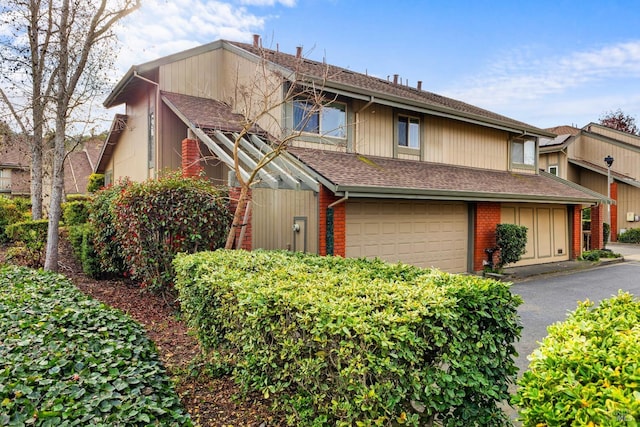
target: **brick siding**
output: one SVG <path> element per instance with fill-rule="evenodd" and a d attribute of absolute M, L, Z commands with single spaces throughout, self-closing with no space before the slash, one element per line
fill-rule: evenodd
<path fill-rule="evenodd" d="M 473 240 L 474 248 L 474 252 L 473 267 L 474 271 L 482 271 L 484 266 L 483 261 L 488 260 L 488 255 L 484 250 L 496 247 L 496 226 L 500 223 L 501 215 L 501 207 L 500 203 L 484 202 L 478 202 L 476 206 L 474 222 L 474 236 Z M 494 263 L 496 260 L 497 254 L 494 254 Z"/>
<path fill-rule="evenodd" d="M 333 255 L 337 255 L 345 257 L 346 253 L 346 205 L 347 201 L 338 204 L 333 207 Z M 340 197 L 336 196 L 324 186 L 320 186 L 319 197 L 319 253 L 324 256 L 328 254 L 327 247 L 327 210 L 329 205 L 340 199 Z"/>

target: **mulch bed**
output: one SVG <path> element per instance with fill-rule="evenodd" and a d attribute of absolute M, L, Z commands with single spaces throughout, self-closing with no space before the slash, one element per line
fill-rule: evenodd
<path fill-rule="evenodd" d="M 261 427 L 283 425 L 281 419 L 269 411 L 269 403 L 258 395 L 242 396 L 239 388 L 230 377 L 213 378 L 194 368 L 201 359 L 201 351 L 197 341 L 179 317 L 178 307 L 175 302 L 143 290 L 134 283 L 124 280 L 93 280 L 83 274 L 81 267 L 74 257 L 68 241 L 61 235 L 59 255 L 59 272 L 69 278 L 81 291 L 106 304 L 122 311 L 138 322 L 145 328 L 150 339 L 155 342 L 160 357 L 170 376 L 176 380 L 176 389 L 184 407 L 190 414 L 195 424 L 201 426 L 218 426 L 231 427 L 252 426 Z M 4 262 L 4 247 L 0 252 L 0 262 Z"/>

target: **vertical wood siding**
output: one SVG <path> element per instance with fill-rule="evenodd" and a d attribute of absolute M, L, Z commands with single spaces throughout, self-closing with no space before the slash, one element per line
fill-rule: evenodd
<path fill-rule="evenodd" d="M 300 238 L 293 233 L 294 217 L 307 217 L 306 228 L 307 252 L 318 253 L 318 202 L 317 195 L 312 191 L 277 190 L 257 188 L 253 190 L 252 215 L 253 248 L 274 249 L 287 249 L 292 250 L 294 245 L 294 238 Z"/>

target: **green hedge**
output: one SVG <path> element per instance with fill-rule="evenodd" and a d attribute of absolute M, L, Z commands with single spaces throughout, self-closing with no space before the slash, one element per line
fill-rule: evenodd
<path fill-rule="evenodd" d="M 631 228 L 629 229 L 628 229 L 624 232 L 619 234 L 618 238 L 618 242 L 625 243 L 640 243 L 640 228 Z"/>
<path fill-rule="evenodd" d="M 225 190 L 215 187 L 207 181 L 199 178 L 188 178 L 177 175 L 169 175 L 162 178 L 128 185 L 114 200 L 113 213 L 115 220 L 115 237 L 119 242 L 129 274 L 144 287 L 161 292 L 171 289 L 174 275 L 172 263 L 174 256 L 180 252 L 192 253 L 203 250 L 213 250 L 224 246 L 231 222 L 231 215 L 227 205 L 228 195 Z"/>
<path fill-rule="evenodd" d="M 69 226 L 73 226 L 83 224 L 88 221 L 90 201 L 86 200 L 74 200 L 72 201 L 68 201 L 62 204 L 62 213 L 64 225 Z"/>
<path fill-rule="evenodd" d="M 563 322 L 556 323 L 548 328 L 548 335 L 531 355 L 529 368 L 520 380 L 517 394 L 511 402 L 520 407 L 520 416 L 525 426 L 637 426 L 640 419 L 640 302 L 629 294 L 620 292 L 616 297 L 604 300 L 595 309 L 593 303 L 588 301 L 580 303 L 577 309 Z"/>
<path fill-rule="evenodd" d="M 14 223 L 6 227 L 6 233 L 10 240 L 16 244 L 7 254 L 9 259 L 17 259 L 19 264 L 37 268 L 43 266 L 45 258 L 47 234 L 48 232 L 48 220 L 42 219 L 40 220 L 31 220 Z"/>
<path fill-rule="evenodd" d="M 472 276 L 455 275 L 373 260 L 325 257 L 280 251 L 218 251 L 191 255 L 181 254 L 175 258 L 176 283 L 182 308 L 189 325 L 194 328 L 203 347 L 236 356 L 235 377 L 247 390 L 255 390 L 272 398 L 277 409 L 287 413 L 289 425 L 426 425 L 434 421 L 450 426 L 503 426 L 506 418 L 496 403 L 508 397 L 508 384 L 516 377 L 514 341 L 522 330 L 516 308 L 521 302 L 504 283 Z"/>
<path fill-rule="evenodd" d="M 83 295 L 64 276 L 15 267 L 0 269 L 0 426 L 83 426 L 87 425 L 132 426 L 156 425 L 169 426 L 191 426 L 192 422 L 181 406 L 172 384 L 160 362 L 152 342 L 147 338 L 143 329 L 125 315 Z"/>
<path fill-rule="evenodd" d="M 26 219 L 23 211 L 15 200 L 0 195 L 0 243 L 5 243 L 9 241 L 9 237 L 6 234 L 6 227 L 14 223 L 22 221 Z"/>

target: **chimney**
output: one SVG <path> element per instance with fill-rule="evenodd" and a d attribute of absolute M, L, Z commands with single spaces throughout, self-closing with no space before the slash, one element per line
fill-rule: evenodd
<path fill-rule="evenodd" d="M 302 46 L 297 46 L 296 49 L 296 58 L 301 58 L 302 56 L 302 48 L 303 50 Z"/>
<path fill-rule="evenodd" d="M 260 39 L 260 35 L 258 34 L 254 34 L 253 37 L 253 47 L 259 47 Z"/>
<path fill-rule="evenodd" d="M 394 74 L 393 84 L 394 82 L 394 84 L 398 84 L 398 80 L 399 76 L 398 74 Z"/>
<path fill-rule="evenodd" d="M 422 91 L 422 81 L 418 81 L 417 84 L 417 89 L 420 91 Z"/>

